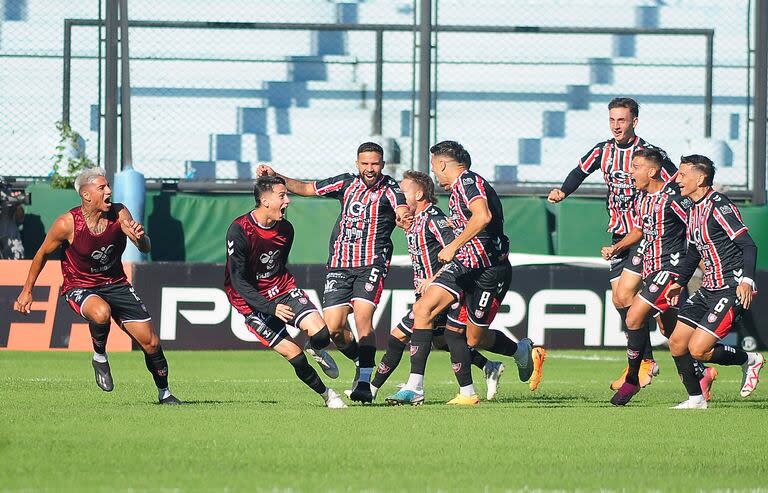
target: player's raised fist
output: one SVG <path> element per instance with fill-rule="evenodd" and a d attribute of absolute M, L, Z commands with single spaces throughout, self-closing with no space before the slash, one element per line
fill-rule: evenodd
<path fill-rule="evenodd" d="M 601 250 L 601 254 L 603 259 L 608 260 L 614 255 L 614 249 L 611 245 L 607 247 L 603 247 Z"/>
<path fill-rule="evenodd" d="M 444 247 L 438 254 L 438 260 L 442 263 L 448 263 L 452 261 L 456 254 L 456 250 L 453 246 L 449 244 Z"/>
<path fill-rule="evenodd" d="M 549 193 L 548 197 L 548 201 L 551 203 L 557 203 L 563 200 L 566 196 L 564 192 L 562 190 L 558 189 L 554 189 Z"/>
<path fill-rule="evenodd" d="M 257 168 L 257 176 L 275 176 L 275 171 L 269 166 L 264 164 L 260 164 Z"/>

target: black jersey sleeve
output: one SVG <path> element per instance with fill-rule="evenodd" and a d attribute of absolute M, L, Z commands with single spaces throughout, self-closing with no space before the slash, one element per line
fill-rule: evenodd
<path fill-rule="evenodd" d="M 237 292 L 251 307 L 260 312 L 270 314 L 274 314 L 276 309 L 277 303 L 269 300 L 258 292 L 248 280 L 247 274 L 248 270 L 247 260 L 249 255 L 249 243 L 241 226 L 234 222 L 229 228 L 227 235 L 227 242 L 228 264 L 230 278 L 232 286 Z"/>
<path fill-rule="evenodd" d="M 560 188 L 563 193 L 567 196 L 576 191 L 585 179 L 587 178 L 588 174 L 583 171 L 580 166 L 577 166 L 569 173 L 565 180 Z"/>
<path fill-rule="evenodd" d="M 341 198 L 343 195 L 343 191 L 354 178 L 352 174 L 346 173 L 322 180 L 314 181 L 313 186 L 315 191 L 315 195 L 320 196 L 324 196 L 337 199 Z"/>
<path fill-rule="evenodd" d="M 597 170 L 600 169 L 602 159 L 601 158 L 605 148 L 606 143 L 604 142 L 596 145 L 581 158 L 577 167 L 579 169 L 586 175 L 588 175 Z"/>
<path fill-rule="evenodd" d="M 734 239 L 734 243 L 742 250 L 743 268 L 743 276 L 749 278 L 754 282 L 755 276 L 757 257 L 757 247 L 753 240 L 748 232 L 741 234 Z"/>
<path fill-rule="evenodd" d="M 485 186 L 485 180 L 477 174 L 472 173 L 468 173 L 461 177 L 461 186 L 466 199 L 467 206 L 477 199 L 483 199 L 487 201 L 487 196 Z"/>

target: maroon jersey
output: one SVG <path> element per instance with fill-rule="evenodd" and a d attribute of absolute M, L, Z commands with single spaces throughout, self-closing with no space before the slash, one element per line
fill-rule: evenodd
<path fill-rule="evenodd" d="M 659 150 L 665 158 L 662 164 L 661 177 L 667 183 L 677 174 L 677 168 L 668 158 L 664 151 L 636 136 L 631 142 L 625 145 L 618 145 L 613 138 L 597 144 L 586 154 L 581 159 L 578 166 L 583 173 L 588 175 L 597 170 L 601 170 L 605 182 L 608 187 L 607 208 L 609 215 L 609 222 L 607 231 L 613 234 L 624 235 L 630 232 L 635 222 L 634 213 L 637 194 L 631 175 L 631 165 L 635 150 L 643 148 Z"/>
<path fill-rule="evenodd" d="M 313 183 L 316 195 L 334 198 L 341 202 L 341 212 L 331 234 L 327 267 L 332 268 L 348 268 L 375 265 L 389 265 L 393 249 L 391 234 L 395 226 L 395 209 L 406 205 L 404 195 L 394 179 L 383 174 L 376 183 L 368 187 L 359 175 L 346 173 Z"/>
<path fill-rule="evenodd" d="M 455 232 L 448 223 L 448 219 L 441 209 L 434 205 L 431 205 L 416 215 L 410 228 L 405 232 L 410 256 L 412 263 L 414 279 L 414 287 L 418 287 L 418 280 L 431 278 L 440 269 L 441 265 L 438 259 L 438 255 L 442 248 L 451 242 L 456 238 Z"/>
<path fill-rule="evenodd" d="M 679 187 L 675 182 L 668 183 L 658 192 L 651 194 L 640 192 L 635 211 L 635 227 L 643 231 L 643 267 L 642 276 L 646 277 L 652 273 L 662 270 L 671 270 L 679 265 L 686 251 L 686 230 L 688 210 L 693 204 L 691 200 L 681 196 Z"/>
<path fill-rule="evenodd" d="M 492 216 L 491 221 L 484 229 L 462 247 L 456 254 L 456 259 L 468 268 L 490 267 L 498 264 L 508 253 L 509 241 L 503 231 L 504 218 L 502 206 L 499 198 L 494 189 L 479 175 L 469 170 L 465 170 L 455 181 L 451 186 L 451 194 L 449 200 L 449 208 L 452 220 L 456 228 L 455 232 L 457 236 L 462 233 L 472 215 L 469 205 L 474 201 L 480 199 L 486 199 Z"/>
<path fill-rule="evenodd" d="M 246 315 L 256 311 L 273 314 L 276 304 L 272 300 L 296 287 L 295 280 L 286 267 L 294 236 L 294 228 L 288 220 L 279 221 L 269 228 L 257 224 L 252 211 L 234 220 L 227 233 L 227 260 L 225 274 L 225 290 L 232 305 L 241 313 Z"/>
<path fill-rule="evenodd" d="M 121 228 L 118 215 L 123 206 L 116 203 L 102 217 L 107 220 L 107 225 L 104 231 L 98 235 L 91 232 L 87 225 L 80 206 L 74 208 L 69 211 L 74 221 L 74 234 L 72 243 L 66 242 L 62 245 L 62 257 L 61 266 L 63 279 L 62 294 L 73 288 L 87 288 L 105 285 L 127 283 L 127 278 L 122 265 L 121 258 L 126 246 L 126 236 Z"/>
<path fill-rule="evenodd" d="M 703 260 L 705 265 L 702 287 L 707 289 L 714 290 L 738 286 L 745 272 L 742 249 L 733 241 L 739 236 L 747 232 L 747 227 L 743 222 L 737 207 L 725 196 L 711 189 L 707 195 L 694 204 L 688 216 L 687 233 L 688 240 L 696 249 Z"/>

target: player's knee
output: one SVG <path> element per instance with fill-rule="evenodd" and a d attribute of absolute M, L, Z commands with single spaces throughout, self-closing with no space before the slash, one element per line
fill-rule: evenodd
<path fill-rule="evenodd" d="M 413 306 L 414 318 L 425 319 L 432 319 L 432 307 L 427 304 L 428 303 L 422 302 L 418 302 Z"/>
<path fill-rule="evenodd" d="M 483 334 L 479 334 L 471 333 L 468 331 L 466 336 L 468 345 L 473 348 L 478 348 L 482 346 L 483 342 Z"/>
<path fill-rule="evenodd" d="M 637 312 L 630 310 L 627 315 L 626 319 L 626 323 L 627 327 L 637 329 L 642 325 L 644 321 L 644 317 L 639 316 Z"/>
<path fill-rule="evenodd" d="M 689 345 L 689 352 L 693 358 L 699 361 L 708 361 L 710 358 L 710 348 L 707 348 L 695 345 Z"/>
<path fill-rule="evenodd" d="M 680 356 L 684 354 L 688 351 L 687 343 L 673 336 L 669 339 L 669 349 L 673 356 Z"/>
<path fill-rule="evenodd" d="M 153 332 L 150 337 L 146 341 L 142 342 L 142 347 L 147 354 L 154 354 L 159 350 L 160 346 L 160 341 L 158 337 Z"/>
<path fill-rule="evenodd" d="M 101 303 L 89 309 L 89 317 L 94 323 L 99 324 L 104 324 L 109 323 L 111 315 L 111 311 L 109 306 L 105 303 Z"/>
<path fill-rule="evenodd" d="M 324 326 L 322 329 L 310 337 L 310 344 L 312 348 L 317 350 L 325 348 L 329 345 L 331 340 L 331 336 L 328 327 Z"/>

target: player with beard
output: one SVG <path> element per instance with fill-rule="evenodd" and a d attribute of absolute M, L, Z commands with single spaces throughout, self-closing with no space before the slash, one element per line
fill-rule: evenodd
<path fill-rule="evenodd" d="M 414 285 L 417 301 L 441 266 L 437 258 L 439 251 L 456 238 L 449 220 L 442 210 L 436 206 L 437 200 L 434 193 L 434 184 L 430 176 L 424 173 L 409 170 L 405 172 L 400 187 L 405 195 L 407 204 L 414 217 L 412 225 L 405 232 L 413 269 Z M 414 316 L 412 309 L 391 331 L 388 340 L 386 352 L 377 368 L 371 387 L 374 397 L 392 373 L 399 365 L 404 351 L 412 336 Z M 504 370 L 502 362 L 490 361 L 473 348 L 471 364 L 484 371 L 487 387 L 487 399 L 492 400 L 496 394 L 499 380 Z M 435 319 L 433 346 L 437 349 L 447 350 L 444 334 L 447 322 L 447 310 Z M 463 331 L 466 326 L 457 322 L 451 322 L 448 330 Z"/>
<path fill-rule="evenodd" d="M 741 218 L 737 208 L 726 196 L 712 189 L 716 168 L 709 158 L 699 155 L 681 157 L 680 171 L 676 180 L 683 196 L 694 202 L 688 214 L 687 225 L 688 248 L 684 260 L 677 269 L 679 276 L 666 292 L 666 299 L 676 305 L 683 286 L 687 284 L 700 261 L 704 261 L 704 275 L 701 287 L 687 299 L 680 309 L 676 326 L 670 338 L 670 350 L 689 397 L 673 409 L 706 409 L 708 405 L 695 376 L 694 360 L 730 366 L 741 365 L 743 373 L 740 395 L 746 398 L 753 393 L 759 381 L 759 373 L 764 365 L 764 358 L 761 354 L 722 344 L 722 340 L 730 331 L 734 323 L 750 306 L 756 289 L 754 279 L 757 257 L 757 248 Z"/>
<path fill-rule="evenodd" d="M 495 353 L 515 357 L 521 381 L 531 381 L 531 389 L 535 390 L 540 382 L 545 353 L 542 348 L 533 348 L 532 340 L 525 338 L 518 343 L 498 331 L 488 330 L 508 290 L 511 280 L 511 266 L 508 259 L 509 241 L 503 231 L 504 218 L 500 199 L 493 188 L 479 175 L 471 171 L 471 157 L 461 144 L 454 141 L 442 141 L 431 148 L 431 168 L 441 186 L 450 191 L 449 210 L 458 235 L 438 253 L 438 260 L 444 265 L 413 307 L 414 319 L 411 343 L 411 372 L 406 387 L 386 400 L 399 404 L 417 404 L 424 400 L 424 373 L 433 338 L 432 330 L 434 321 L 440 313 L 450 307 L 448 320 L 466 324 L 466 335 L 450 330 L 445 332 L 453 369 L 460 387 L 459 394 L 448 404 L 461 405 L 474 405 L 480 403 L 472 382 L 470 347 L 486 349 Z"/>
<path fill-rule="evenodd" d="M 345 356 L 356 363 L 358 370 L 350 397 L 354 402 L 369 403 L 374 399 L 369 385 L 375 364 L 375 339 L 373 331 L 373 316 L 379 302 L 388 271 L 393 249 L 391 238 L 396 222 L 404 227 L 410 226 L 411 217 L 402 192 L 394 179 L 381 173 L 385 163 L 383 149 L 377 143 L 367 142 L 358 146 L 356 165 L 359 174 L 346 173 L 318 181 L 308 182 L 292 179 L 276 173 L 271 167 L 261 164 L 256 172 L 260 175 L 279 176 L 285 180 L 288 191 L 303 196 L 324 196 L 340 201 L 341 211 L 331 234 L 323 304 L 324 308 L 323 317 L 328 325 L 332 340 Z M 347 317 L 352 311 L 360 342 L 355 340 L 347 325 Z"/>
<path fill-rule="evenodd" d="M 283 178 L 266 176 L 257 178 L 254 188 L 255 208 L 234 220 L 227 231 L 227 259 L 224 284 L 229 301 L 245 318 L 246 326 L 264 346 L 274 349 L 290 363 L 299 379 L 321 396 L 328 408 L 346 408 L 345 404 L 333 390 L 326 387 L 308 361 L 301 348 L 288 333 L 285 324 L 290 324 L 309 334 L 309 349 L 325 373 L 332 378 L 338 377 L 338 369 L 332 358 L 322 349 L 330 344 L 330 334 L 321 316 L 304 291 L 296 287 L 294 276 L 286 269 L 294 235 L 293 225 L 284 217 L 290 201 Z"/>
<path fill-rule="evenodd" d="M 665 295 L 677 278 L 673 271 L 683 260 L 686 249 L 686 232 L 688 209 L 693 205 L 690 199 L 682 197 L 679 186 L 673 182 L 665 183 L 660 176 L 664 156 L 657 149 L 638 149 L 633 156 L 632 177 L 640 195 L 636 202 L 635 225 L 628 235 L 616 244 L 602 249 L 603 258 L 608 259 L 642 241 L 642 258 L 633 259 L 633 263 L 642 263 L 643 288 L 636 296 L 627 314 L 628 340 L 627 346 L 628 370 L 625 382 L 611 399 L 613 405 L 625 405 L 640 391 L 639 373 L 642 357 L 648 337 L 646 320 L 653 314 L 662 333 L 669 338 L 677 320 L 678 307 L 667 302 Z M 706 400 L 709 400 L 712 384 L 718 374 L 713 367 L 705 368 L 699 363 L 699 382 Z"/>
<path fill-rule="evenodd" d="M 75 179 L 74 186 L 81 199 L 81 204 L 57 218 L 32 261 L 26 282 L 14 306 L 15 310 L 27 314 L 31 312 L 32 289 L 49 256 L 61 247 L 62 254 L 61 266 L 63 279 L 61 292 L 72 309 L 88 321 L 94 350 L 92 361 L 97 384 L 103 391 L 111 392 L 114 386 L 106 350 L 111 320 L 115 321 L 144 351 L 146 365 L 156 384 L 160 404 L 182 404 L 170 391 L 168 384 L 168 364 L 146 308 L 126 278 L 121 259 L 128 238 L 141 252 L 148 253 L 151 248 L 151 243 L 141 224 L 133 219 L 129 210 L 121 204 L 111 202 L 112 192 L 103 169 L 93 168 L 82 172 Z"/>
<path fill-rule="evenodd" d="M 582 157 L 578 164 L 569 174 L 560 188 L 551 190 L 547 199 L 552 203 L 559 203 L 576 190 L 591 173 L 600 170 L 608 189 L 606 206 L 609 214 L 608 232 L 612 234 L 612 243 L 616 244 L 629 234 L 635 223 L 634 213 L 637 191 L 630 176 L 634 153 L 639 149 L 657 149 L 664 157 L 659 177 L 665 182 L 670 181 L 676 173 L 676 167 L 662 150 L 650 144 L 635 134 L 639 113 L 639 104 L 631 98 L 614 98 L 609 104 L 609 124 L 612 138 L 597 144 Z M 642 268 L 642 262 L 635 264 L 631 259 L 642 254 L 638 244 L 624 250 L 610 259 L 610 281 L 613 303 L 620 315 L 625 331 L 627 313 L 642 283 L 642 279 L 639 275 Z M 652 346 L 648 335 L 641 365 L 640 378 L 641 386 L 647 386 L 658 369 L 653 357 Z M 622 375 L 610 385 L 612 390 L 617 390 L 624 382 L 627 368 Z"/>

